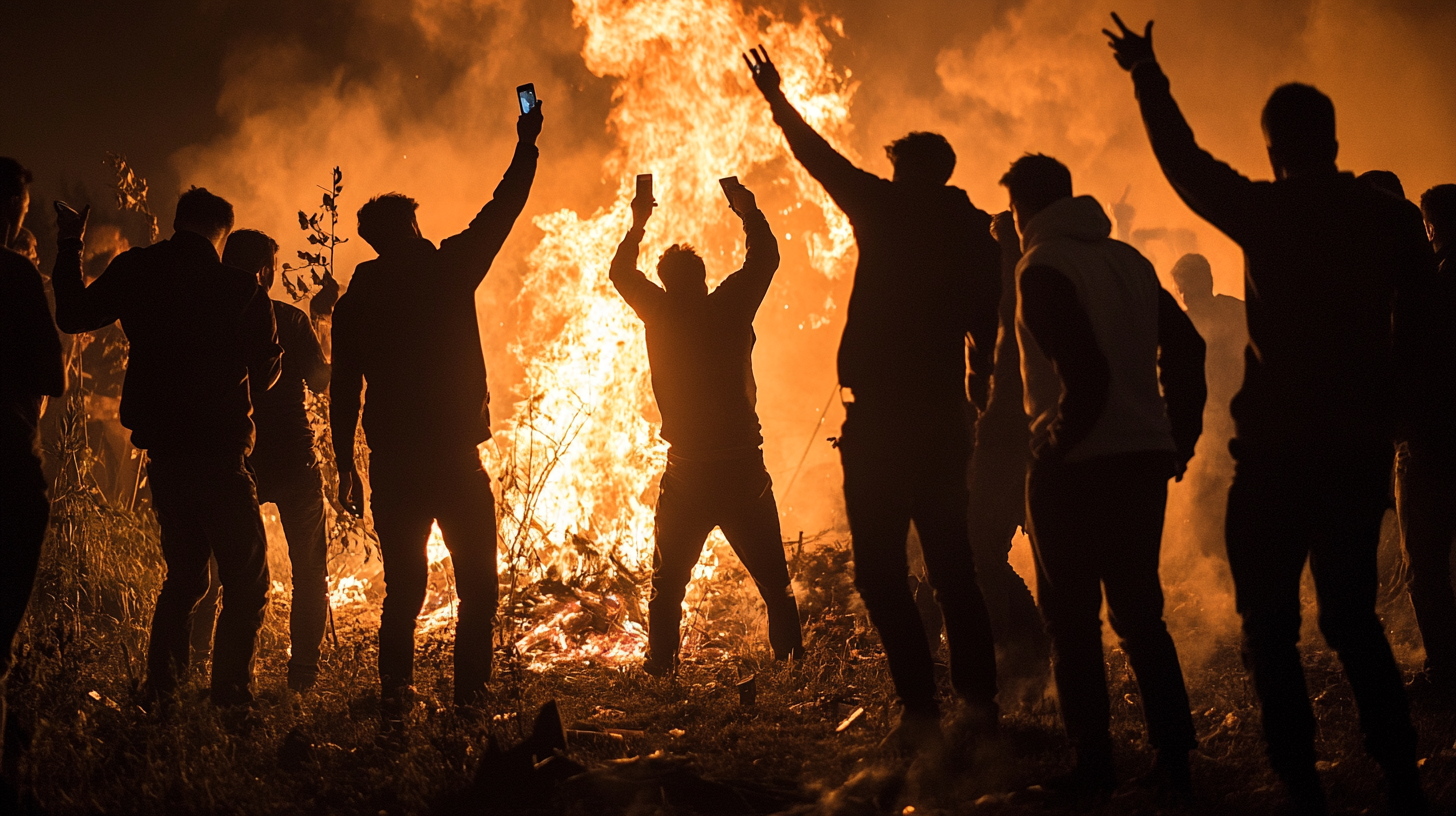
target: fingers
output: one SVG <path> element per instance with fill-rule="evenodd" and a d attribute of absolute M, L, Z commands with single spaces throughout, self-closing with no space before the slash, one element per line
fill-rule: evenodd
<path fill-rule="evenodd" d="M 1125 37 L 1134 33 L 1126 26 L 1121 18 L 1116 12 L 1112 12 L 1111 15 L 1114 21 L 1120 29 L 1124 37 Z"/>
<path fill-rule="evenodd" d="M 1143 35 L 1149 42 L 1151 44 L 1152 31 L 1154 23 L 1154 20 L 1149 20 L 1145 26 L 1145 30 Z"/>

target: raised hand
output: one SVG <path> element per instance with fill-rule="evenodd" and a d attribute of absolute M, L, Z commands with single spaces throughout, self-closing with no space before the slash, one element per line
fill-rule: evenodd
<path fill-rule="evenodd" d="M 1020 238 L 1016 228 L 1013 214 L 1009 211 L 1004 211 L 994 216 L 990 229 L 992 235 L 1003 249 L 1013 249 L 1018 255 L 1021 251 Z"/>
<path fill-rule="evenodd" d="M 741 218 L 745 218 L 750 214 L 758 210 L 755 195 L 747 188 L 741 184 L 731 184 L 725 188 L 725 194 L 729 202 L 730 208 Z"/>
<path fill-rule="evenodd" d="M 779 73 L 767 54 L 765 47 L 761 45 L 750 50 L 749 54 L 744 54 L 743 57 L 751 72 L 755 83 L 762 93 L 766 96 L 780 92 L 781 78 Z"/>
<path fill-rule="evenodd" d="M 340 294 L 340 287 L 330 271 L 321 277 L 314 272 L 314 282 L 319 288 L 310 301 L 309 308 L 312 315 L 316 317 L 325 317 L 331 314 Z"/>
<path fill-rule="evenodd" d="M 57 235 L 59 240 L 73 239 L 78 240 L 83 240 L 89 214 L 90 206 L 88 205 L 79 213 L 67 204 L 58 200 L 53 202 L 57 220 Z"/>
<path fill-rule="evenodd" d="M 1109 39 L 1109 45 L 1113 50 L 1116 61 L 1124 69 L 1130 71 L 1137 65 L 1146 62 L 1156 62 L 1152 41 L 1153 20 L 1148 21 L 1143 34 L 1139 35 L 1127 27 L 1114 11 L 1112 18 L 1121 31 L 1120 35 L 1106 29 L 1101 30 Z"/>
<path fill-rule="evenodd" d="M 653 209 L 658 205 L 655 198 L 651 196 L 643 197 L 640 193 L 633 198 L 630 206 L 633 217 L 633 229 L 640 229 L 644 227 L 652 214 Z"/>
<path fill-rule="evenodd" d="M 534 144 L 542 129 L 543 118 L 542 113 L 543 102 L 538 99 L 532 110 L 519 116 L 517 124 L 518 140 L 525 143 Z"/>

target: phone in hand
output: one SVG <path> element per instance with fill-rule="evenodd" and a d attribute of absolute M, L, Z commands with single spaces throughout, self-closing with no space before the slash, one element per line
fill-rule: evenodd
<path fill-rule="evenodd" d="M 730 177 L 720 178 L 720 185 L 726 194 L 730 188 L 740 186 L 740 182 L 736 176 L 728 176 Z"/>
<path fill-rule="evenodd" d="M 538 103 L 533 83 L 527 83 L 517 87 L 516 91 L 521 112 L 522 115 L 528 114 L 536 107 Z"/>
<path fill-rule="evenodd" d="M 640 174 L 636 176 L 636 197 L 646 200 L 651 200 L 653 197 L 653 178 L 652 174 Z"/>

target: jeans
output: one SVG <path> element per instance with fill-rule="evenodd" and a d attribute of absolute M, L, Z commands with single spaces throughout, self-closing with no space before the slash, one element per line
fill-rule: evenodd
<path fill-rule="evenodd" d="M 154 694 L 172 694 L 188 664 L 193 613 L 209 588 L 209 558 L 215 558 L 224 594 L 215 629 L 211 676 L 212 700 L 223 705 L 251 702 L 251 682 L 256 636 L 262 622 L 270 584 L 266 558 L 266 537 L 259 512 L 254 478 L 243 456 L 199 456 L 162 453 L 150 451 L 149 475 L 167 571 L 154 613 L 148 653 L 148 682 Z"/>
<path fill-rule="evenodd" d="M 1120 638 L 1138 683 L 1150 743 L 1161 752 L 1187 752 L 1197 746 L 1186 689 L 1176 648 L 1163 619 L 1164 598 L 1158 572 L 1168 480 L 1173 470 L 1171 453 L 1152 452 L 1103 456 L 1079 463 L 1035 464 L 1028 480 L 1029 521 L 1042 611 L 1053 646 L 1053 674 L 1064 724 L 1077 752 L 1079 764 L 1106 767 L 1111 761 L 1108 688 L 1099 617 L 1105 591 L 1110 623 Z"/>
<path fill-rule="evenodd" d="M 14 647 L 32 592 L 49 518 L 49 503 L 39 461 L 33 453 L 26 452 L 6 457 L 0 465 L 3 470 L 0 485 L 0 734 L 4 733 L 6 680 L 14 660 Z"/>
<path fill-rule="evenodd" d="M 1383 514 L 1387 506 L 1392 454 L 1389 444 L 1346 445 L 1336 452 L 1247 446 L 1236 440 L 1231 444 L 1237 463 L 1227 511 L 1227 545 L 1238 610 L 1243 619 L 1244 657 L 1261 703 L 1264 736 L 1273 769 L 1287 780 L 1307 777 L 1316 760 L 1314 742 L 1316 727 L 1297 646 L 1301 628 L 1300 580 L 1307 559 L 1313 576 L 1318 600 L 1320 631 L 1339 657 L 1355 697 L 1368 751 L 1388 770 L 1407 770 L 1415 761 L 1416 740 L 1401 676 L 1375 609 L 1378 585 L 1377 552 Z"/>
<path fill-rule="evenodd" d="M 1456 595 L 1453 591 L 1451 564 L 1452 547 L 1456 540 L 1456 463 L 1451 454 L 1413 444 L 1399 458 L 1396 470 L 1396 498 L 1407 561 L 1407 576 L 1409 591 L 1426 652 L 1425 669 L 1447 681 L 1456 680 Z"/>
<path fill-rule="evenodd" d="M 898 406 L 873 406 L 858 402 L 849 404 L 839 443 L 844 474 L 845 503 L 851 529 L 856 587 L 880 636 L 896 690 L 907 712 L 928 716 L 938 714 L 933 659 L 917 605 L 908 583 L 907 537 L 912 520 L 919 535 L 929 582 L 942 612 L 955 692 L 984 713 L 995 712 L 997 687 L 994 643 L 986 606 L 979 586 L 968 533 L 966 468 L 971 450 L 965 404 L 910 411 Z"/>
<path fill-rule="evenodd" d="M 749 457 L 722 461 L 689 461 L 669 454 L 656 511 L 656 542 L 653 564 L 652 594 L 649 604 L 649 660 L 669 662 L 676 658 L 680 642 L 681 607 L 693 569 L 699 559 L 705 539 L 718 526 L 755 583 L 766 605 L 771 648 L 780 660 L 803 651 L 800 622 L 785 559 L 777 509 L 770 478 L 760 452 Z"/>
<path fill-rule="evenodd" d="M 383 695 L 391 698 L 413 683 L 414 633 L 427 594 L 429 569 L 427 547 L 432 521 L 438 523 L 450 555 L 459 603 L 454 646 L 454 699 L 457 704 L 476 704 L 491 676 L 493 624 L 498 599 L 496 514 L 489 476 L 482 468 L 474 445 L 436 455 L 371 453 L 370 465 L 373 514 L 383 561 L 386 590 L 379 637 L 379 670 Z"/>

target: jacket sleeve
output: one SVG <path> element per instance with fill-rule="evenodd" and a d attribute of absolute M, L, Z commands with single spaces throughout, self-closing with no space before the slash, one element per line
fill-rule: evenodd
<path fill-rule="evenodd" d="M 331 387 L 330 428 L 337 469 L 342 472 L 355 470 L 354 440 L 359 418 L 364 380 L 361 364 L 363 351 L 360 347 L 359 327 L 355 326 L 352 303 L 347 292 L 339 301 L 334 312 L 332 327 L 333 373 Z"/>
<path fill-rule="evenodd" d="M 82 259 L 83 241 L 75 239 L 64 239 L 58 242 L 58 253 L 53 269 L 52 282 L 56 300 L 56 318 L 58 326 L 67 333 L 74 334 L 97 330 L 120 319 L 121 303 L 126 282 L 138 258 L 130 252 L 124 253 L 112 260 L 103 274 L 89 286 L 85 284 L 82 274 Z"/>
<path fill-rule="evenodd" d="M 980 411 L 988 407 L 1000 320 L 1000 308 L 1002 289 L 1001 262 L 1001 249 L 983 226 L 980 231 L 982 237 L 974 242 L 974 256 L 970 273 L 968 332 L 971 342 L 969 353 L 969 395 Z"/>
<path fill-rule="evenodd" d="M 732 310 L 752 320 L 766 295 L 780 262 L 777 242 L 770 225 L 761 210 L 756 210 L 745 217 L 743 221 L 746 247 L 745 261 L 741 269 L 727 277 L 714 292 L 712 297 L 724 303 Z"/>
<path fill-rule="evenodd" d="M 1166 408 L 1180 464 L 1184 466 L 1193 457 L 1197 441 L 1202 431 L 1202 418 L 1207 395 L 1205 372 L 1206 344 L 1188 317 L 1169 292 L 1160 288 L 1158 297 L 1159 311 L 1159 376 Z"/>
<path fill-rule="evenodd" d="M 1149 62 L 1135 66 L 1132 75 L 1143 120 L 1155 155 L 1166 177 L 1184 202 L 1198 214 L 1237 242 L 1246 241 L 1257 228 L 1259 215 L 1256 211 L 1256 184 L 1198 146 L 1192 131 L 1171 93 L 1169 81 L 1157 64 Z"/>
<path fill-rule="evenodd" d="M 286 353 L 292 357 L 291 364 L 296 366 L 311 391 L 318 395 L 328 389 L 331 375 L 331 367 L 325 358 L 318 338 L 314 332 L 309 318 L 300 312 L 297 316 L 297 325 L 285 345 Z"/>
<path fill-rule="evenodd" d="M 0 305 L 11 324 L 3 327 L 6 346 L 0 350 L 4 357 L 5 391 L 31 397 L 62 396 L 66 385 L 66 374 L 60 341 L 45 295 L 40 273 L 26 261 L 22 274 L 5 277 L 7 291 L 2 296 L 11 301 Z"/>
<path fill-rule="evenodd" d="M 666 293 L 658 286 L 649 280 L 636 266 L 644 229 L 634 228 L 629 230 L 619 246 L 612 260 L 609 275 L 614 287 L 627 303 L 644 322 L 649 321 Z"/>
<path fill-rule="evenodd" d="M 1396 272 L 1396 288 L 1392 305 L 1392 344 L 1397 392 L 1397 436 L 1408 441 L 1433 411 L 1439 412 L 1442 371 L 1450 368 L 1440 364 L 1440 357 L 1456 352 L 1440 336 L 1441 329 L 1450 325 L 1455 315 L 1447 313 L 1452 304 L 1442 295 L 1436 258 L 1426 237 L 1418 208 L 1406 201 L 1388 233 L 1393 243 Z M 1450 424 L 1449 417 L 1438 421 Z"/>
<path fill-rule="evenodd" d="M 450 272 L 459 276 L 458 282 L 472 289 L 482 281 L 527 202 L 537 168 L 539 150 L 535 145 L 518 142 L 511 163 L 488 203 L 484 206 L 464 231 L 441 242 L 441 249 L 452 261 L 446 266 Z"/>
<path fill-rule="evenodd" d="M 1050 426 L 1047 442 L 1033 454 L 1041 461 L 1054 461 L 1062 458 L 1091 434 L 1106 404 L 1110 386 L 1110 369 L 1097 341 L 1090 319 L 1078 300 L 1075 287 L 1063 274 L 1048 266 L 1031 266 L 1021 273 L 1019 285 L 1022 317 L 1038 346 L 1052 362 L 1063 386 L 1057 417 Z"/>
<path fill-rule="evenodd" d="M 242 316 L 243 353 L 247 364 L 252 391 L 256 393 L 271 389 L 281 375 L 283 350 L 278 339 L 278 333 L 272 303 L 264 289 L 254 283 Z"/>
<path fill-rule="evenodd" d="M 877 185 L 883 180 L 855 166 L 809 125 L 781 92 L 770 97 L 769 101 L 774 120 L 779 125 L 792 152 L 804 167 L 824 188 L 839 208 L 853 219 L 875 198 Z"/>

